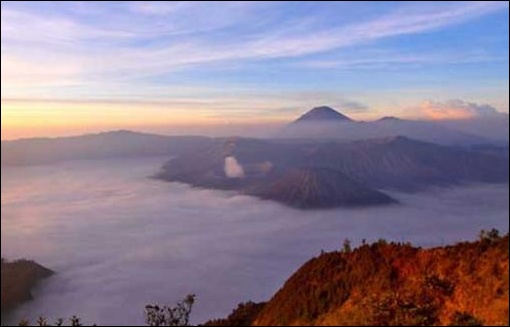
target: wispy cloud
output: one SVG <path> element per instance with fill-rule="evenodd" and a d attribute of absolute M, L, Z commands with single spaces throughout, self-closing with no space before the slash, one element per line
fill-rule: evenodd
<path fill-rule="evenodd" d="M 425 8 L 420 6 L 403 7 L 390 14 L 378 19 L 355 26 L 351 27 L 357 38 L 362 35 L 366 38 L 377 38 L 408 34 L 419 33 L 429 31 L 447 26 L 458 24 L 477 17 L 499 10 L 508 8 L 508 2 L 500 1 L 474 1 L 470 2 L 462 2 L 452 3 Z"/>
<path fill-rule="evenodd" d="M 460 23 L 501 9 L 508 8 L 508 3 L 495 1 L 491 2 L 480 1 L 443 6 L 439 6 L 425 12 L 420 8 L 404 8 L 395 12 L 373 20 L 339 27 L 329 28 L 319 32 L 315 31 L 308 34 L 293 35 L 282 38 L 270 38 L 258 40 L 250 45 L 255 46 L 254 53 L 258 55 L 278 57 L 297 56 L 326 51 L 343 47 L 351 46 L 379 39 L 409 34 L 421 33 Z"/>
<path fill-rule="evenodd" d="M 311 60 L 299 62 L 297 66 L 307 67 L 315 69 L 319 68 L 328 69 L 362 69 L 389 68 L 401 66 L 408 66 L 421 67 L 425 65 L 445 65 L 468 64 L 495 63 L 508 62 L 510 58 L 502 56 L 496 56 L 484 54 L 478 51 L 473 53 L 464 53 L 462 57 L 457 54 L 443 54 L 439 53 L 431 54 L 415 54 L 407 55 L 400 53 L 395 53 L 391 54 L 385 53 L 378 53 L 369 57 L 333 59 Z"/>
<path fill-rule="evenodd" d="M 173 14 L 177 12 L 181 12 L 190 8 L 196 6 L 196 2 L 176 1 L 133 1 L 128 5 L 129 9 L 136 13 L 140 14 L 157 15 L 164 15 Z"/>
<path fill-rule="evenodd" d="M 302 23 L 307 26 L 307 32 L 299 28 L 300 21 L 294 18 L 266 28 L 259 26 L 253 31 L 248 28 L 254 21 L 262 19 L 265 7 L 261 4 L 180 2 L 174 3 L 148 2 L 123 3 L 92 20 L 78 15 L 66 16 L 62 13 L 42 13 L 29 9 L 12 9 L 2 4 L 1 20 L 2 28 L 2 64 L 9 72 L 2 75 L 2 85 L 8 88 L 13 81 L 24 82 L 32 73 L 32 67 L 39 64 L 40 57 L 57 58 L 56 62 L 42 62 L 43 68 L 35 70 L 34 76 L 48 76 L 54 80 L 98 80 L 105 81 L 153 76 L 202 65 L 281 58 L 291 58 L 319 53 L 402 35 L 421 33 L 460 23 L 507 7 L 506 2 L 477 2 L 441 4 L 427 8 L 407 5 L 375 19 L 337 26 L 334 22 L 328 26 L 310 26 L 310 21 L 302 17 Z M 422 56 L 410 55 L 392 58 L 372 59 L 351 59 L 340 62 L 310 62 L 316 66 L 330 66 L 335 65 L 354 67 L 399 62 L 431 62 L 439 59 Z M 220 30 L 220 36 L 203 35 L 204 30 L 211 33 Z M 10 54 L 16 57 L 15 63 L 8 58 Z M 179 33 L 187 34 L 186 38 L 178 38 Z M 4 65 L 4 53 L 8 62 Z"/>

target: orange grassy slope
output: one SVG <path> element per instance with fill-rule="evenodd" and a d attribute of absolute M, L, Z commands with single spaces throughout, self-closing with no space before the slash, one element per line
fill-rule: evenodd
<path fill-rule="evenodd" d="M 371 245 L 364 245 L 351 252 L 339 252 L 324 254 L 308 262 L 294 274 L 267 304 L 252 308 L 246 325 L 391 325 L 509 325 L 509 237 L 490 237 L 486 235 L 482 240 L 470 243 L 462 243 L 452 246 L 429 249 L 416 248 L 409 245 L 391 244 L 382 241 Z"/>

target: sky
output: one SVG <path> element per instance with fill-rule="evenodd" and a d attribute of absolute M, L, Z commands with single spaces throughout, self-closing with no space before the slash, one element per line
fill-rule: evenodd
<path fill-rule="evenodd" d="M 1 1 L 1 100 L 2 140 L 23 137 L 66 135 L 125 128 L 174 134 L 204 131 L 236 126 L 238 131 L 248 131 L 258 125 L 271 126 L 286 123 L 313 106 L 329 105 L 356 119 L 367 120 L 388 116 L 435 119 L 469 118 L 496 111 L 509 113 L 509 6 L 507 1 L 499 2 L 223 2 L 21 2 Z"/>

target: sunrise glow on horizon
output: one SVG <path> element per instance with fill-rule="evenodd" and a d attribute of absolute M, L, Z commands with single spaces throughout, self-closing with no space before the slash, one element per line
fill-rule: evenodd
<path fill-rule="evenodd" d="M 374 3 L 274 2 L 93 2 L 1 2 L 1 38 L 2 140 L 30 137 L 70 135 L 119 129 L 132 129 L 170 134 L 199 134 L 201 130 L 216 136 L 224 126 L 238 126 L 225 133 L 243 132 L 260 125 L 269 128 L 287 123 L 313 106 L 328 105 L 357 120 L 371 120 L 386 116 L 437 120 L 448 119 L 468 119 L 489 114 L 495 110 L 505 113 L 509 112 L 509 2 Z"/>

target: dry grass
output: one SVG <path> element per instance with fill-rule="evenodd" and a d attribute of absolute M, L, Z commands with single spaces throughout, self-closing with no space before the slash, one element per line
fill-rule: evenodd
<path fill-rule="evenodd" d="M 274 296 L 251 323 L 257 325 L 412 325 L 509 325 L 509 237 L 490 237 L 486 235 L 481 241 L 431 249 L 423 249 L 401 244 L 387 244 L 383 242 L 363 246 L 349 253 L 339 252 L 324 254 L 308 262 L 286 282 L 285 286 Z"/>

